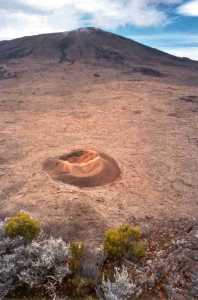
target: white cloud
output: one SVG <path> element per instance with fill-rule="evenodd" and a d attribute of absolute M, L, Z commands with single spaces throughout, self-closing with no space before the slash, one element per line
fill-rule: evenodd
<path fill-rule="evenodd" d="M 154 1 L 145 1 L 140 0 L 136 1 L 129 1 L 124 6 L 123 2 L 117 1 L 116 5 L 111 9 L 106 10 L 102 13 L 96 14 L 93 16 L 93 20 L 96 26 L 108 28 L 116 28 L 114 27 L 130 24 L 138 26 L 153 26 L 161 24 L 166 21 L 167 17 L 165 13 L 157 8 L 158 7 L 150 3 Z"/>
<path fill-rule="evenodd" d="M 65 12 L 61 10 L 57 10 L 53 13 L 48 15 L 44 14 L 27 14 L 22 11 L 16 11 L 6 15 L 4 11 L 0 9 L 1 22 L 0 25 L 0 40 L 10 39 L 19 37 L 44 33 L 58 32 L 61 31 L 72 30 L 81 26 L 80 16 L 76 12 L 72 7 L 69 10 L 69 14 L 65 15 Z"/>
<path fill-rule="evenodd" d="M 47 22 L 46 17 L 43 16 L 41 19 L 40 17 L 33 15 L 29 16 L 21 12 L 18 12 L 11 15 L 4 20 L 4 26 L 0 26 L 0 38 L 3 39 L 10 39 L 14 37 L 17 37 L 27 35 L 32 35 L 36 33 L 41 33 L 43 29 L 44 31 L 48 30 L 48 26 Z"/>
<path fill-rule="evenodd" d="M 47 0 L 43 1 L 37 0 L 18 0 L 19 3 L 25 4 L 35 8 L 49 11 L 55 9 L 55 10 L 60 9 L 66 5 L 69 4 L 69 6 L 72 2 L 73 1 L 61 0 Z"/>
<path fill-rule="evenodd" d="M 99 0 L 95 1 L 91 0 L 47 0 L 43 1 L 39 0 L 9 0 L 9 4 L 4 0 L 0 1 L 0 17 L 1 21 L 0 26 L 0 39 L 7 39 L 25 35 L 29 35 L 43 32 L 65 31 L 73 29 L 77 27 L 82 27 L 86 25 L 104 28 L 105 29 L 115 29 L 121 26 L 132 25 L 143 27 L 163 25 L 167 23 L 169 19 L 167 12 L 161 8 L 160 4 L 169 5 L 174 5 L 181 2 L 183 0 Z"/>
<path fill-rule="evenodd" d="M 193 0 L 191 1 L 190 1 L 182 5 L 178 8 L 178 12 L 183 15 L 190 16 L 198 16 L 198 0 Z"/>
<path fill-rule="evenodd" d="M 183 47 L 185 48 L 169 49 L 161 49 L 164 51 L 173 55 L 181 57 L 186 57 L 191 59 L 196 60 L 198 61 L 198 47 Z"/>

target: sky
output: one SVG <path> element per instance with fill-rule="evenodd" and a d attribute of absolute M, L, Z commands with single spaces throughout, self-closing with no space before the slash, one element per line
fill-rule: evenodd
<path fill-rule="evenodd" d="M 198 60 L 198 0 L 42 0 L 0 0 L 0 40 L 5 40 L 42 33 L 58 32 L 67 31 L 88 26 L 92 26 L 106 30 L 130 38 L 147 45 L 178 56 L 188 57 L 192 59 Z"/>

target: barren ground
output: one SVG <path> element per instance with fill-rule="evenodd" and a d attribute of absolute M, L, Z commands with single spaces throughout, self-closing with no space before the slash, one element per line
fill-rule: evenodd
<path fill-rule="evenodd" d="M 69 65 L 65 63 L 60 65 L 50 64 L 42 70 L 31 72 L 24 72 L 16 79 L 0 80 L 0 210 L 2 218 L 21 209 L 29 211 L 56 235 L 61 235 L 65 238 L 85 240 L 90 243 L 100 242 L 105 229 L 110 226 L 116 226 L 122 223 L 131 223 L 133 219 L 163 219 L 198 218 L 198 87 L 186 82 L 179 84 L 171 78 L 159 78 L 153 79 L 148 76 L 123 74 L 119 71 L 89 67 L 85 65 Z M 111 184 L 93 188 L 80 188 L 57 182 L 51 179 L 43 169 L 43 162 L 48 158 L 58 156 L 77 148 L 89 148 L 106 153 L 116 160 L 121 170 L 121 177 Z M 101 77 L 92 76 L 96 71 Z"/>

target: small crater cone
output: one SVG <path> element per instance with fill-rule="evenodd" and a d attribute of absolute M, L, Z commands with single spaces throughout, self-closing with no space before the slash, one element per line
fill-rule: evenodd
<path fill-rule="evenodd" d="M 76 150 L 69 153 L 63 155 L 59 157 L 47 159 L 44 163 L 43 168 L 54 180 L 61 181 L 65 183 L 81 187 L 91 187 L 103 185 L 110 183 L 120 176 L 120 171 L 119 167 L 114 159 L 107 155 L 103 153 L 92 150 Z"/>

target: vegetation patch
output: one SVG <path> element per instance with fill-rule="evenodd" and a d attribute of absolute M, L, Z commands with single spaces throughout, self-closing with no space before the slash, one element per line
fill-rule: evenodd
<path fill-rule="evenodd" d="M 196 250 L 198 236 L 196 227 L 191 227 L 181 239 L 171 241 L 172 235 L 165 236 L 158 233 L 154 241 L 149 239 L 146 245 L 140 226 L 122 225 L 117 228 L 108 229 L 105 233 L 103 246 L 94 253 L 99 259 L 95 260 L 96 273 L 89 274 L 84 271 L 87 263 L 86 248 L 83 242 L 66 242 L 61 238 L 46 237 L 45 234 L 39 234 L 41 230 L 38 221 L 25 212 L 21 212 L 0 223 L 0 299 L 13 298 L 22 299 L 30 299 L 34 295 L 47 299 L 58 300 L 65 299 L 78 300 L 82 299 L 91 300 L 116 300 L 139 299 L 144 295 L 151 295 L 150 299 L 160 299 L 161 295 L 168 300 L 174 299 L 182 292 L 186 299 L 196 299 L 197 288 L 196 275 Z M 164 237 L 160 243 L 159 236 Z M 149 252 L 155 246 L 152 254 Z M 151 297 L 156 294 L 156 298 Z"/>
<path fill-rule="evenodd" d="M 80 271 L 82 262 L 82 260 L 84 253 L 84 246 L 83 242 L 71 242 L 70 245 L 69 252 L 70 250 L 69 266 L 72 271 L 76 273 Z"/>
<path fill-rule="evenodd" d="M 19 213 L 15 215 L 15 216 L 8 219 L 5 223 L 5 231 L 8 236 L 14 238 L 18 236 L 20 236 L 24 238 L 25 240 L 30 241 L 37 237 L 40 232 L 40 226 L 39 222 L 35 219 L 32 218 L 28 213 L 24 212 L 19 212 Z"/>
<path fill-rule="evenodd" d="M 142 236 L 141 230 L 139 226 L 132 227 L 129 225 L 122 225 L 118 228 L 112 229 L 107 230 L 105 234 L 104 245 L 104 250 L 107 256 L 112 259 L 118 259 L 124 257 L 129 257 L 140 258 L 145 256 L 146 250 L 146 244 L 141 240 Z"/>

